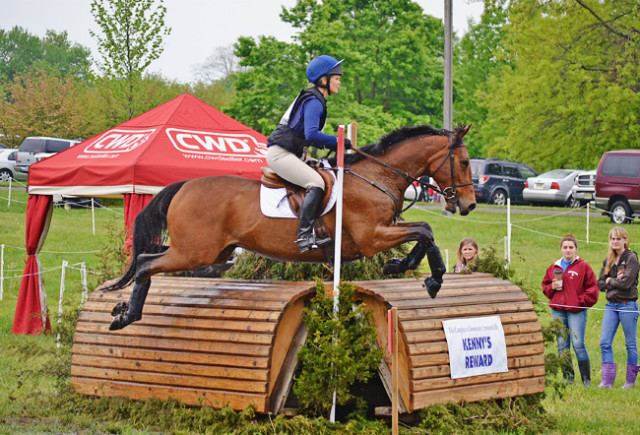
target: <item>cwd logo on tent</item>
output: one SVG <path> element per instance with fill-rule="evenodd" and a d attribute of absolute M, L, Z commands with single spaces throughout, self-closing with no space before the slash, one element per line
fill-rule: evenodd
<path fill-rule="evenodd" d="M 179 151 L 183 153 L 216 156 L 252 157 L 265 158 L 267 150 L 266 144 L 257 142 L 255 138 L 247 134 L 235 134 L 207 132 L 172 128 L 167 128 L 166 132 L 174 147 Z"/>
<path fill-rule="evenodd" d="M 136 130 L 127 130 L 113 129 L 106 132 L 96 140 L 87 146 L 84 151 L 87 153 L 97 153 L 101 154 L 110 153 L 124 153 L 132 151 L 149 140 L 151 136 L 155 133 L 156 129 Z"/>

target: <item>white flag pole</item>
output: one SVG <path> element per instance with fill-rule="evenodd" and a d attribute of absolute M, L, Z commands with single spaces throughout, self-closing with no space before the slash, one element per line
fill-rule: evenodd
<path fill-rule="evenodd" d="M 339 305 L 339 290 L 341 266 L 341 250 L 342 228 L 343 194 L 344 168 L 344 146 L 345 130 L 342 124 L 338 128 L 337 160 L 337 179 L 335 187 L 337 195 L 336 204 L 336 220 L 334 240 L 335 249 L 334 252 L 334 272 L 333 295 L 333 306 L 334 316 L 338 317 Z M 330 422 L 335 423 L 336 400 L 336 389 L 333 390 L 332 405 L 330 413 Z M 350 129 L 350 135 L 353 134 L 353 129 Z"/>

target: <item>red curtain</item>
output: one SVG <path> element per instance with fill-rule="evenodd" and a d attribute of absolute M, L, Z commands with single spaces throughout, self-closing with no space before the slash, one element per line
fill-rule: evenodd
<path fill-rule="evenodd" d="M 37 335 L 47 331 L 51 332 L 51 326 L 48 316 L 45 290 L 42 275 L 42 269 L 38 255 L 41 250 L 48 231 L 53 209 L 52 196 L 46 195 L 30 195 L 28 200 L 26 218 L 26 240 L 27 258 L 23 276 L 20 286 L 12 330 L 13 334 L 26 334 Z"/>
<path fill-rule="evenodd" d="M 124 210 L 125 232 L 126 237 L 124 247 L 123 245 L 123 250 L 130 258 L 133 239 L 133 230 L 135 219 L 142 209 L 150 202 L 154 195 L 130 193 L 131 194 L 125 194 L 124 199 Z"/>

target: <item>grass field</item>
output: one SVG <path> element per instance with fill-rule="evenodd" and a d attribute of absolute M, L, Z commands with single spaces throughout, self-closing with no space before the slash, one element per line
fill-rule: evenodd
<path fill-rule="evenodd" d="M 83 432 L 133 433 L 141 429 L 130 417 L 123 416 L 118 424 L 99 423 L 79 412 L 62 411 L 54 407 L 57 382 L 65 382 L 64 361 L 56 347 L 56 334 L 39 336 L 14 336 L 11 331 L 26 251 L 24 247 L 25 216 L 27 196 L 24 192 L 12 192 L 11 206 L 7 208 L 7 190 L 0 190 L 0 244 L 4 245 L 3 299 L 0 304 L 0 433 Z M 612 226 L 605 217 L 592 213 L 589 222 L 589 244 L 585 243 L 587 220 L 581 213 L 565 209 L 543 208 L 556 212 L 552 215 L 527 214 L 528 207 L 513 207 L 512 212 L 512 266 L 527 287 L 539 289 L 544 272 L 550 263 L 560 257 L 559 239 L 567 233 L 573 233 L 580 242 L 578 254 L 593 266 L 597 275 L 607 250 L 607 234 Z M 91 210 L 55 208 L 49 231 L 41 257 L 52 325 L 56 326 L 62 261 L 67 260 L 71 266 L 84 261 L 89 269 L 89 289 L 103 280 L 100 274 L 106 245 L 113 244 L 113 230 L 123 227 L 122 204 L 95 210 L 96 235 L 92 233 Z M 543 405 L 556 419 L 559 425 L 550 433 L 604 433 L 627 434 L 637 433 L 637 410 L 640 403 L 640 385 L 629 391 L 623 391 L 626 352 L 624 348 L 623 335 L 620 330 L 614 343 L 618 374 L 614 390 L 585 389 L 578 385 L 569 386 L 561 397 L 549 389 Z M 507 213 L 494 213 L 484 205 L 468 216 L 443 217 L 438 210 L 415 207 L 404 213 L 405 220 L 430 222 L 437 242 L 443 253 L 448 250 L 450 269 L 454 263 L 459 241 L 464 237 L 475 237 L 482 249 L 494 243 L 502 256 L 507 227 Z M 586 339 L 592 365 L 592 383 L 599 384 L 600 357 L 599 342 L 602 311 L 596 309 L 589 312 Z M 68 268 L 65 281 L 64 312 L 69 313 L 79 305 L 82 289 L 79 270 Z M 633 249 L 640 250 L 640 224 L 624 226 L 629 232 Z M 540 321 L 546 324 L 551 318 L 546 307 Z M 63 331 L 63 340 L 69 344 L 72 331 Z M 602 297 L 595 307 L 602 309 L 605 301 Z M 539 300 L 545 300 L 538 289 Z"/>

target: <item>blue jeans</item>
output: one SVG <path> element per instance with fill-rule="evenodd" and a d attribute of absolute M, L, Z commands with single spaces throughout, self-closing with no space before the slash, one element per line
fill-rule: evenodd
<path fill-rule="evenodd" d="M 579 312 L 572 312 L 565 310 L 552 309 L 552 320 L 560 319 L 565 327 L 569 329 L 570 333 L 570 343 L 562 336 L 557 336 L 558 352 L 559 356 L 564 352 L 570 352 L 570 344 L 573 345 L 577 360 L 580 361 L 589 360 L 589 356 L 584 343 L 584 339 L 587 320 L 587 310 L 583 310 Z"/>
<path fill-rule="evenodd" d="M 600 344 L 603 363 L 613 363 L 614 359 L 612 347 L 612 343 L 619 324 L 621 323 L 625 338 L 627 353 L 627 365 L 637 365 L 638 358 L 636 338 L 637 331 L 638 311 L 638 301 L 630 301 L 625 304 L 608 302 L 606 304 L 606 310 L 603 317 Z"/>

